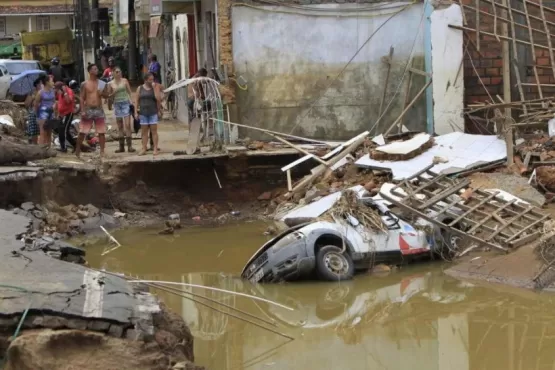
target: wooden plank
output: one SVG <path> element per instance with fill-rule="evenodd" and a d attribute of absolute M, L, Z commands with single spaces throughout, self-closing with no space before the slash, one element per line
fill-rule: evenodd
<path fill-rule="evenodd" d="M 488 221 L 492 218 L 494 218 L 499 222 L 502 224 L 506 224 L 506 223 L 498 214 L 498 212 L 509 206 L 517 200 L 512 199 L 509 203 L 507 203 L 497 210 L 483 218 L 480 222 L 473 226 L 471 229 L 467 230 L 467 233 L 472 233 L 478 229 L 481 225 Z"/>
<path fill-rule="evenodd" d="M 553 75 L 555 78 L 555 58 L 553 50 L 550 32 L 549 28 L 547 24 L 544 8 L 543 4 L 543 0 L 539 2 L 540 8 L 540 12 L 542 20 L 543 18 L 543 23 L 546 35 L 549 53 L 550 61 Z"/>
<path fill-rule="evenodd" d="M 464 218 L 469 215 L 474 211 L 481 207 L 492 199 L 500 193 L 498 192 L 494 192 L 488 197 L 484 198 L 480 201 L 477 204 L 466 211 L 450 223 L 448 226 L 454 226 Z"/>
<path fill-rule="evenodd" d="M 380 102 L 379 112 L 378 116 L 381 116 L 383 111 L 383 106 L 386 98 L 390 75 L 392 64 L 392 60 L 394 52 L 394 48 L 392 45 L 390 48 L 389 55 L 386 57 L 387 69 L 385 81 L 383 89 L 383 93 L 382 98 Z"/>
<path fill-rule="evenodd" d="M 469 180 L 465 179 L 467 181 L 462 181 L 457 185 L 453 187 L 450 189 L 444 191 L 430 199 L 425 202 L 417 208 L 421 210 L 427 208 L 431 205 L 452 195 L 456 193 L 463 188 L 468 186 L 471 182 Z"/>
<path fill-rule="evenodd" d="M 453 207 L 459 202 L 460 202 L 460 199 L 454 199 L 448 204 L 437 212 L 435 217 L 441 216 L 442 215 L 448 211 Z"/>
<path fill-rule="evenodd" d="M 480 51 L 480 29 L 481 25 L 480 18 L 480 10 L 479 12 L 480 4 L 480 0 L 475 0 L 475 4 L 476 12 L 475 10 L 476 30 L 476 45 L 477 51 Z"/>
<path fill-rule="evenodd" d="M 543 215 L 545 216 L 528 225 L 525 228 L 521 229 L 515 234 L 510 238 L 506 240 L 506 242 L 510 242 L 514 240 L 520 235 L 538 224 L 538 223 L 543 222 L 549 218 L 549 215 Z"/>
<path fill-rule="evenodd" d="M 277 140 L 287 145 L 305 155 L 311 156 L 316 160 L 322 164 L 327 167 L 329 167 L 327 163 L 324 160 L 317 156 L 312 154 L 300 147 L 284 139 L 278 135 L 271 133 L 265 133 L 273 137 Z"/>
<path fill-rule="evenodd" d="M 493 17 L 494 19 L 493 28 L 496 40 L 499 42 L 501 41 L 497 34 L 497 21 L 498 19 L 497 14 L 497 10 L 495 5 L 496 3 L 494 0 L 492 4 Z M 479 12 L 479 9 L 478 10 Z"/>
<path fill-rule="evenodd" d="M 502 60 L 503 66 L 502 70 L 503 84 L 503 95 L 505 103 L 511 101 L 511 92 L 510 49 L 508 40 L 504 40 L 502 43 Z M 507 150 L 507 165 L 509 166 L 513 164 L 514 160 L 513 128 L 508 120 L 512 117 L 512 111 L 510 107 L 505 107 L 505 116 L 506 118 L 503 130 L 505 130 L 505 138 Z M 508 37 L 508 24 L 504 22 L 501 26 L 501 33 L 504 37 Z M 506 18 L 507 14 L 507 11 L 502 9 L 502 13 Z M 502 0 L 505 5 L 507 0 Z M 495 0 L 493 0 L 494 4 Z"/>
<path fill-rule="evenodd" d="M 400 202 L 384 193 L 379 194 L 386 200 L 392 203 L 400 208 L 405 211 L 413 214 L 441 228 L 446 229 L 450 232 L 456 235 L 466 238 L 483 245 L 506 252 L 509 251 L 505 248 L 500 246 L 483 240 L 477 237 L 468 234 L 460 230 L 453 228 L 446 227 L 445 225 L 434 218 L 423 212 L 412 208 L 402 202 Z"/>
<path fill-rule="evenodd" d="M 479 226 L 484 230 L 492 233 L 496 231 L 496 229 L 488 225 L 484 224 L 483 224 Z M 474 226 L 481 222 L 471 218 L 467 218 L 463 221 Z M 508 238 L 513 235 L 511 234 L 510 234 L 506 231 L 502 231 L 498 234 L 504 238 Z M 453 211 L 447 211 L 446 214 L 447 215 L 453 218 L 455 218 L 459 215 Z M 454 229 L 454 228 L 442 223 L 443 224 L 445 228 Z"/>
<path fill-rule="evenodd" d="M 499 234 L 506 228 L 511 224 L 528 212 L 534 207 L 530 206 L 529 207 L 512 218 L 508 221 L 506 225 L 504 225 L 499 228 L 493 233 L 488 236 L 483 240 L 488 241 L 492 239 Z"/>
<path fill-rule="evenodd" d="M 292 182 L 291 171 L 290 169 L 286 171 L 287 177 L 288 191 L 292 191 L 293 187 L 292 189 Z"/>
<path fill-rule="evenodd" d="M 200 135 L 200 131 L 202 123 L 200 118 L 195 117 L 191 122 L 189 129 L 188 140 L 185 152 L 186 150 L 187 155 L 193 155 L 197 151 L 199 143 Z"/>
<path fill-rule="evenodd" d="M 536 232 L 529 235 L 527 235 L 517 240 L 510 242 L 509 245 L 513 248 L 518 248 L 518 247 L 531 242 L 540 238 L 541 237 L 541 233 L 540 232 Z"/>
<path fill-rule="evenodd" d="M 432 83 L 432 79 L 431 77 L 424 87 L 420 90 L 409 104 L 410 105 L 406 106 L 399 116 L 391 125 L 385 133 L 384 136 L 387 136 L 396 125 L 401 121 L 404 116 L 408 111 L 418 100 L 431 84 Z"/>

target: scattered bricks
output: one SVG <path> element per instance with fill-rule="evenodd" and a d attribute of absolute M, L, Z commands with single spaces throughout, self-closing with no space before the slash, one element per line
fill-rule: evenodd
<path fill-rule="evenodd" d="M 142 331 L 133 329 L 129 329 L 125 332 L 125 336 L 128 340 L 137 341 L 143 341 L 144 339 L 144 334 Z"/>
<path fill-rule="evenodd" d="M 66 328 L 67 326 L 67 319 L 62 318 L 57 316 L 45 315 L 43 318 L 42 327 L 47 328 L 53 329 L 57 329 Z"/>
<path fill-rule="evenodd" d="M 87 325 L 87 329 L 94 331 L 102 332 L 106 332 L 108 331 L 110 327 L 110 323 L 104 321 L 92 320 L 94 321 L 89 321 Z"/>
<path fill-rule="evenodd" d="M 108 335 L 119 338 L 123 337 L 124 329 L 121 325 L 111 324 L 108 330 Z"/>
<path fill-rule="evenodd" d="M 80 319 L 68 319 L 67 322 L 67 327 L 70 329 L 82 330 L 86 330 L 88 325 L 88 323 L 86 320 Z"/>
<path fill-rule="evenodd" d="M 521 175 L 525 174 L 527 172 L 527 168 L 524 164 L 520 156 L 515 156 L 514 159 L 514 161 L 518 168 Z"/>

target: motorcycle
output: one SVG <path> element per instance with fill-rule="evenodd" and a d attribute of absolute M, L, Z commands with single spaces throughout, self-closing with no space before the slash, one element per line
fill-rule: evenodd
<path fill-rule="evenodd" d="M 68 134 L 71 138 L 66 139 L 68 146 L 74 146 L 70 143 L 76 143 L 79 133 L 80 120 L 79 116 L 80 112 L 80 85 L 73 79 L 67 86 L 72 90 L 74 95 L 75 107 L 73 112 L 74 118 L 71 123 Z M 88 134 L 83 143 L 83 151 L 94 151 L 96 147 L 97 143 L 97 138 L 92 134 Z M 59 147 L 59 141 L 58 136 L 60 127 L 55 127 L 57 128 L 53 128 L 53 144 Z"/>

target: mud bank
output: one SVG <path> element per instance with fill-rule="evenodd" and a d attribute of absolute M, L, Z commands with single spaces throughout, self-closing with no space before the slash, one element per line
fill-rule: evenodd
<path fill-rule="evenodd" d="M 298 158 L 298 155 L 281 155 L 260 157 L 239 155 L 234 157 L 207 158 L 150 162 L 107 162 L 95 165 L 67 161 L 63 163 L 40 163 L 35 167 L 0 167 L 0 208 L 9 209 L 18 207 L 25 202 L 44 204 L 49 201 L 55 201 L 59 206 L 91 204 L 108 214 L 112 214 L 116 211 L 127 213 L 132 223 L 144 218 L 149 224 L 165 220 L 169 214 L 179 213 L 183 222 L 191 219 L 221 222 L 231 217 L 254 217 L 265 213 L 267 206 L 275 196 L 284 191 L 286 179 L 281 167 Z M 298 173 L 306 173 L 311 166 L 308 164 L 297 169 Z M 268 191 L 272 195 L 266 199 L 257 199 Z"/>
<path fill-rule="evenodd" d="M 9 370 L 51 370 L 73 368 L 81 368 L 91 370 L 111 369 L 132 370 L 154 370 L 181 369 L 200 370 L 205 368 L 193 365 L 193 338 L 188 328 L 181 318 L 162 306 L 161 311 L 153 316 L 155 330 L 153 335 L 147 337 L 140 331 L 100 321 L 90 321 L 43 315 L 29 315 L 26 319 L 21 334 L 7 346 L 4 369 Z M 16 330 L 19 318 L 0 319 L 0 339 L 4 348 L 8 343 L 7 336 Z"/>
<path fill-rule="evenodd" d="M 202 369 L 193 365 L 193 337 L 181 317 L 171 312 L 142 286 L 130 286 L 123 278 L 90 269 L 81 265 L 86 252 L 67 243 L 42 236 L 29 245 L 21 235 L 28 233 L 33 224 L 31 218 L 0 209 L 0 302 L 0 361 L 4 360 L 6 369 L 52 370 L 78 366 L 88 369 L 166 369 L 175 368 Z M 31 248 L 37 243 L 41 244 L 41 248 Z"/>
<path fill-rule="evenodd" d="M 0 298 L 3 303 L 0 313 L 0 358 L 5 357 L 6 369 L 63 369 L 69 365 L 88 369 L 201 369 L 193 365 L 193 337 L 181 317 L 169 311 L 147 292 L 131 287 L 124 279 L 87 268 L 85 251 L 62 240 L 75 235 L 100 231 L 100 225 L 111 228 L 151 224 L 166 220 L 170 214 L 178 213 L 183 223 L 222 223 L 234 219 L 256 217 L 265 212 L 271 200 L 259 195 L 283 188 L 285 177 L 279 168 L 297 157 L 288 155 L 271 158 L 244 157 L 157 162 L 86 164 L 70 161 L 62 164 L 44 162 L 32 167 L 0 167 L 0 273 L 1 277 Z"/>
<path fill-rule="evenodd" d="M 533 246 L 524 246 L 519 249 L 507 255 L 491 254 L 487 254 L 480 256 L 469 257 L 459 261 L 453 266 L 446 270 L 445 273 L 450 276 L 459 279 L 485 282 L 510 286 L 527 289 L 534 289 L 536 285 L 534 279 L 540 271 L 545 263 L 539 259 L 535 251 Z M 548 292 L 554 289 L 546 288 Z"/>

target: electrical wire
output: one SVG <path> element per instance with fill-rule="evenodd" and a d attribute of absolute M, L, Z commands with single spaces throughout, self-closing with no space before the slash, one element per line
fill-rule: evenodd
<path fill-rule="evenodd" d="M 33 302 L 32 298 L 31 298 L 25 310 L 24 311 L 22 316 L 11 339 L 12 341 L 16 339 L 18 336 L 20 332 L 24 322 L 28 314 Z M 32 292 L 22 287 L 12 285 L 0 284 L 0 288 L 6 288 L 18 290 L 22 291 L 28 294 L 32 293 Z M 0 369 L 3 369 L 5 364 L 4 361 L 5 359 L 0 358 Z"/>
<path fill-rule="evenodd" d="M 388 104 L 384 109 L 374 124 L 370 129 L 369 132 L 372 132 L 378 125 L 389 109 L 392 104 L 399 93 L 402 85 L 408 72 L 414 55 L 416 42 L 420 33 L 425 16 L 425 4 L 422 9 L 421 16 L 417 32 L 416 31 L 415 37 L 413 41 L 410 53 L 406 63 L 404 71 L 393 96 L 390 100 Z M 360 121 L 356 123 L 358 124 Z"/>
<path fill-rule="evenodd" d="M 345 65 L 342 69 L 330 82 L 322 91 L 322 94 L 311 103 L 306 112 L 291 130 L 290 134 L 294 132 L 301 122 L 307 117 L 311 110 L 314 106 L 324 95 L 327 91 L 338 79 L 344 72 L 347 68 L 360 52 L 369 42 L 378 31 L 386 25 L 389 21 L 402 12 L 411 6 L 415 4 L 414 2 L 405 6 L 401 9 L 395 12 L 382 23 L 366 40 L 358 49 L 355 53 Z"/>

